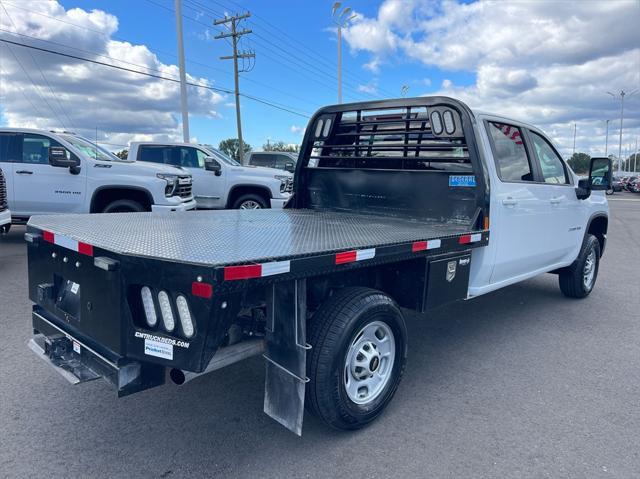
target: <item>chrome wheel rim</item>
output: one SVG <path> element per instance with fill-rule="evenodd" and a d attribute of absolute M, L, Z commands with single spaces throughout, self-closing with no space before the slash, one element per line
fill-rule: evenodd
<path fill-rule="evenodd" d="M 257 202 L 253 200 L 248 200 L 244 202 L 240 205 L 239 209 L 261 209 L 261 205 Z"/>
<path fill-rule="evenodd" d="M 350 400 L 359 405 L 371 403 L 381 394 L 391 379 L 395 358 L 395 340 L 392 330 L 385 322 L 375 321 L 364 326 L 355 336 L 348 349 L 343 374 L 343 380 L 346 393 Z"/>
<path fill-rule="evenodd" d="M 583 270 L 583 283 L 584 287 L 588 290 L 592 287 L 595 276 L 596 264 L 596 254 L 595 249 L 592 248 L 585 261 L 585 264 Z"/>

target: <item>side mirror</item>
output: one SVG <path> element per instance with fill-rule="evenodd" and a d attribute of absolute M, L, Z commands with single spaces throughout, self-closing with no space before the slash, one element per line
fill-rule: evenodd
<path fill-rule="evenodd" d="M 204 161 L 205 163 L 205 170 L 208 171 L 212 171 L 217 176 L 221 176 L 222 172 L 221 170 L 221 166 L 214 158 L 210 157 L 205 157 Z"/>
<path fill-rule="evenodd" d="M 287 162 L 285 165 L 285 170 L 292 173 L 295 172 L 295 163 L 291 162 Z"/>
<path fill-rule="evenodd" d="M 73 169 L 78 167 L 80 163 L 79 160 L 69 153 L 67 149 L 63 147 L 49 147 L 48 151 L 49 155 L 48 159 L 51 166 L 57 167 L 68 168 Z"/>
<path fill-rule="evenodd" d="M 610 159 L 605 157 L 596 157 L 591 158 L 589 174 L 589 188 L 592 190 L 608 190 L 611 188 L 612 180 L 612 163 Z"/>

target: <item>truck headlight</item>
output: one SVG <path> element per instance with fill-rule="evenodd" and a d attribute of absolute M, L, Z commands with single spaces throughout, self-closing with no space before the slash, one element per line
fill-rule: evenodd
<path fill-rule="evenodd" d="M 160 179 L 165 180 L 167 184 L 165 188 L 165 196 L 168 197 L 174 196 L 179 184 L 179 179 L 178 175 L 166 174 L 162 174 L 158 173 L 156 176 Z"/>
<path fill-rule="evenodd" d="M 281 183 L 280 188 L 280 192 L 282 193 L 291 192 L 293 189 L 293 177 L 289 175 L 274 175 L 274 178 L 280 180 Z"/>

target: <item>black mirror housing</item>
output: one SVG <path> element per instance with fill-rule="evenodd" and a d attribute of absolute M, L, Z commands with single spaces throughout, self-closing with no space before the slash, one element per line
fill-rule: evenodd
<path fill-rule="evenodd" d="M 49 155 L 49 164 L 54 167 L 71 168 L 77 168 L 80 164 L 79 160 L 72 155 L 68 154 L 69 153 L 67 149 L 63 147 L 49 147 L 48 151 Z"/>
<path fill-rule="evenodd" d="M 295 172 L 295 163 L 291 162 L 289 162 L 285 164 L 285 170 L 289 172 Z"/>
<path fill-rule="evenodd" d="M 605 157 L 596 157 L 591 158 L 588 182 L 589 189 L 594 190 L 610 190 L 612 183 L 612 163 L 610 159 Z"/>
<path fill-rule="evenodd" d="M 205 170 L 208 171 L 213 171 L 216 176 L 220 176 L 222 172 L 221 171 L 221 166 L 214 158 L 210 157 L 205 157 L 204 164 Z"/>

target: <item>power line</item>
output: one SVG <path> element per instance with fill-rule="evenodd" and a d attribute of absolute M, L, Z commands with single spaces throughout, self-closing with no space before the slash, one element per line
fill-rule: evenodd
<path fill-rule="evenodd" d="M 0 38 L 0 42 L 32 49 L 56 55 L 96 64 L 128 72 L 158 79 L 179 83 L 179 79 L 144 72 L 120 66 L 98 61 L 48 49 Z M 309 115 L 276 104 L 269 100 L 263 98 L 241 94 L 243 96 L 250 99 L 273 107 L 274 108 L 294 114 L 302 117 L 309 118 Z M 187 85 L 198 88 L 201 88 L 213 91 L 230 94 L 234 92 L 226 88 L 220 88 L 202 84 L 187 82 Z"/>

